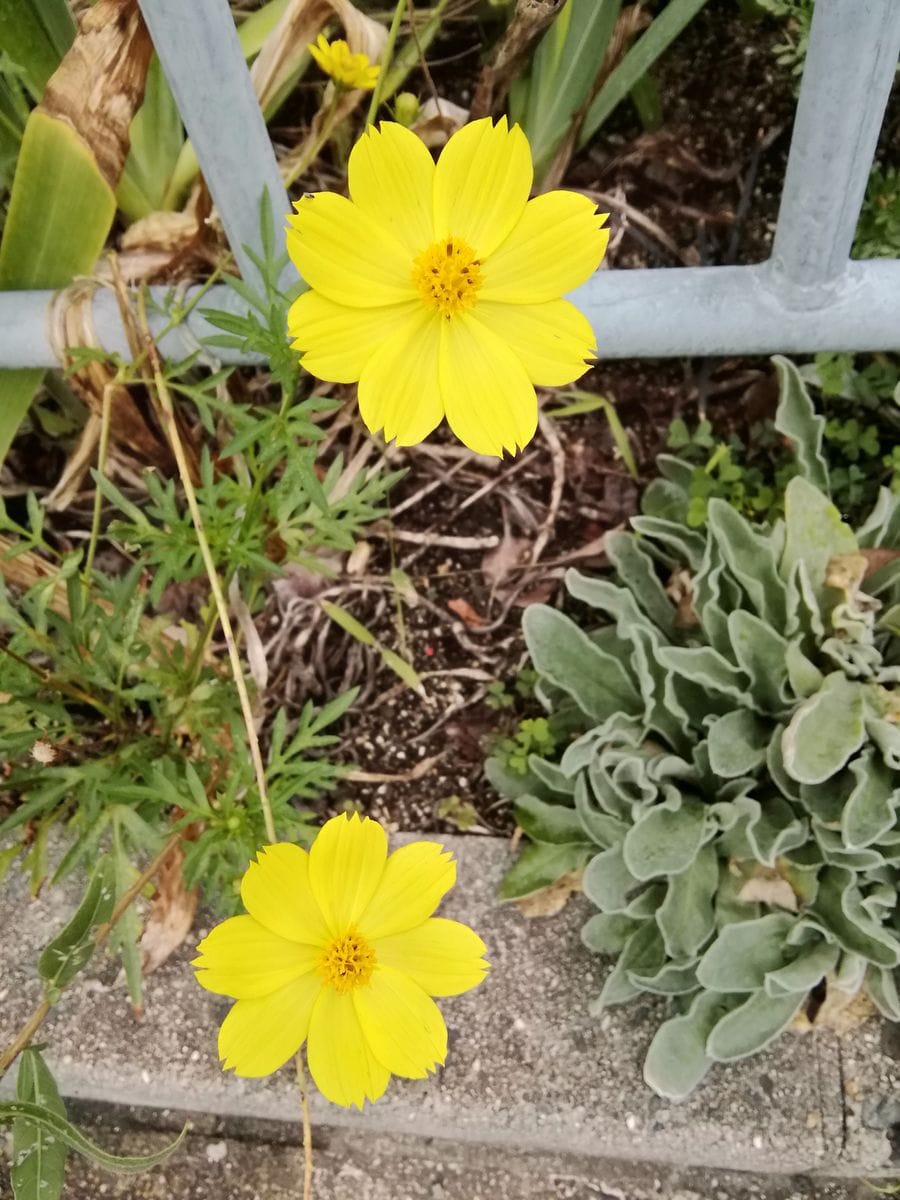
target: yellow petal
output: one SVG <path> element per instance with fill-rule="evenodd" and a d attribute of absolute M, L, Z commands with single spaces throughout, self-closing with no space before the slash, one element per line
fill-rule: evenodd
<path fill-rule="evenodd" d="M 397 849 L 389 857 L 376 893 L 358 921 L 358 929 L 370 941 L 403 932 L 419 925 L 430 917 L 445 894 L 456 882 L 456 864 L 451 855 L 439 842 L 417 841 Z"/>
<path fill-rule="evenodd" d="M 242 999 L 263 996 L 273 992 L 300 975 L 313 969 L 320 950 L 316 947 L 288 940 L 267 929 L 251 916 L 241 915 L 218 924 L 198 946 L 199 957 L 191 963 L 197 970 L 197 982 L 209 991 Z"/>
<path fill-rule="evenodd" d="M 412 258 L 435 240 L 433 217 L 433 186 L 435 167 L 429 152 L 419 137 L 396 122 L 383 122 L 379 129 L 371 125 L 356 143 L 349 157 L 348 174 L 350 196 L 359 209 L 387 227 L 409 251 Z"/>
<path fill-rule="evenodd" d="M 287 940 L 318 946 L 329 940 L 330 934 L 309 883 L 309 858 L 305 851 L 292 843 L 278 843 L 261 848 L 255 861 L 251 862 L 241 881 L 241 898 L 248 913 L 269 930 Z"/>
<path fill-rule="evenodd" d="M 607 247 L 608 230 L 602 227 L 607 215 L 596 213 L 594 202 L 574 192 L 553 191 L 539 196 L 529 202 L 515 228 L 509 236 L 482 265 L 484 281 L 478 299 L 525 304 L 534 304 L 561 297 L 581 284 L 598 268 Z"/>
<path fill-rule="evenodd" d="M 486 951 L 485 943 L 465 924 L 442 918 L 431 918 L 412 930 L 375 940 L 373 947 L 379 965 L 393 968 L 409 978 L 431 996 L 448 996 L 460 994 L 478 985 L 484 978 L 489 966 L 482 956 Z"/>
<path fill-rule="evenodd" d="M 297 1052 L 306 1037 L 315 1001 L 322 989 L 321 981 L 314 972 L 290 982 L 271 994 L 260 998 L 237 1000 L 227 1015 L 220 1029 L 218 1041 L 218 1052 L 225 1069 L 233 1069 L 237 1075 L 244 1077 L 258 1077 L 270 1074 L 281 1066 Z"/>
<path fill-rule="evenodd" d="M 387 857 L 387 839 L 384 829 L 377 822 L 355 813 L 351 816 L 344 814 L 330 819 L 319 832 L 310 850 L 310 885 L 332 934 L 338 937 L 355 925 L 376 891 L 383 874 Z"/>
<path fill-rule="evenodd" d="M 447 419 L 454 433 L 470 449 L 480 454 L 502 457 L 504 449 L 513 453 L 531 440 L 537 425 L 537 402 L 535 393 L 521 360 L 508 345 L 470 314 L 462 313 L 442 322 L 442 340 L 440 364 L 440 386 Z"/>
<path fill-rule="evenodd" d="M 366 1041 L 375 1057 L 389 1072 L 408 1078 L 423 1078 L 446 1058 L 447 1044 L 447 1031 L 442 1015 L 434 1002 L 418 984 L 392 968 L 378 965 L 369 984 L 350 992 Z"/>
<path fill-rule="evenodd" d="M 530 149 L 525 135 L 517 125 L 509 129 L 503 116 L 495 126 L 488 117 L 466 125 L 449 139 L 438 160 L 434 182 L 434 224 L 437 241 L 451 235 L 464 239 L 481 259 L 492 253 L 511 232 L 523 214 L 532 184 L 533 170 Z"/>
<path fill-rule="evenodd" d="M 541 386 L 560 386 L 572 382 L 585 372 L 589 365 L 585 360 L 593 357 L 596 352 L 595 338 L 590 322 L 570 301 L 560 299 L 534 305 L 479 302 L 474 312 L 478 320 L 510 346 L 521 360 L 532 383 Z"/>
<path fill-rule="evenodd" d="M 353 308 L 333 302 L 318 292 L 310 290 L 300 295 L 291 306 L 288 313 L 288 330 L 293 338 L 292 347 L 302 353 L 301 365 L 312 375 L 330 382 L 347 383 L 358 381 L 367 362 L 392 334 L 408 323 L 412 315 L 421 311 L 421 304 L 416 301 L 369 309 Z"/>
<path fill-rule="evenodd" d="M 328 987 L 322 989 L 310 1022 L 307 1056 L 310 1072 L 319 1092 L 333 1103 L 347 1107 L 354 1105 L 361 1109 L 365 1099 L 376 1100 L 384 1093 L 391 1073 L 376 1060 L 365 1038 L 351 998 L 351 993 L 340 994 Z"/>
<path fill-rule="evenodd" d="M 439 356 L 441 340 L 441 315 L 416 304 L 406 322 L 368 359 L 360 379 L 358 393 L 361 417 L 371 433 L 383 430 L 386 441 L 395 439 L 400 446 L 417 445 L 440 423 L 444 413 L 439 388 Z"/>
<path fill-rule="evenodd" d="M 332 192 L 322 192 L 305 196 L 295 205 L 296 215 L 288 217 L 287 248 L 293 262 L 302 277 L 310 286 L 337 303 L 359 308 L 395 304 L 413 298 L 415 294 L 410 281 L 412 265 L 409 254 L 383 224 L 374 220 L 346 198 Z"/>

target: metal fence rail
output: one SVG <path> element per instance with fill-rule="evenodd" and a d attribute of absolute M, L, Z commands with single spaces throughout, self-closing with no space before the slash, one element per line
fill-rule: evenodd
<path fill-rule="evenodd" d="M 900 260 L 850 261 L 849 253 L 900 51 L 900 0 L 817 0 L 771 259 L 755 266 L 601 271 L 572 296 L 593 322 L 601 358 L 890 350 L 900 347 Z M 251 283 L 256 273 L 242 246 L 259 244 L 259 194 L 266 187 L 276 219 L 289 208 L 272 149 L 245 67 L 227 0 L 140 0 L 141 8 L 237 260 Z M 0 367 L 51 367 L 59 364 L 48 334 L 49 291 L 0 292 Z M 94 325 L 103 348 L 128 356 L 127 343 L 115 300 L 100 290 L 94 300 Z M 168 357 L 183 357 L 212 331 L 197 312 L 160 343 Z M 210 307 L 235 307 L 234 292 L 218 286 L 207 294 Z M 150 289 L 161 312 L 155 327 L 166 324 L 162 313 L 171 289 Z M 221 354 L 223 361 L 240 361 L 240 355 Z"/>

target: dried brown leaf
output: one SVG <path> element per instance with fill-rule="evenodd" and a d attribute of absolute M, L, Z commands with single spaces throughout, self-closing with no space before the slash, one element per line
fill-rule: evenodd
<path fill-rule="evenodd" d="M 460 617 L 467 626 L 474 628 L 479 628 L 487 623 L 485 618 L 481 616 L 465 598 L 457 597 L 447 601 L 446 607 L 456 615 Z"/>
<path fill-rule="evenodd" d="M 493 591 L 502 583 L 513 569 L 523 564 L 527 559 L 531 544 L 530 540 L 514 537 L 506 527 L 500 543 L 484 555 L 481 566 L 483 577 Z"/>
<path fill-rule="evenodd" d="M 572 895 L 581 891 L 583 869 L 578 869 L 567 873 L 550 885 L 528 896 L 520 898 L 515 902 L 522 915 L 528 918 L 545 917 L 555 915 L 562 911 Z"/>
<path fill-rule="evenodd" d="M 143 974 L 147 976 L 164 963 L 183 943 L 191 930 L 199 901 L 199 889 L 187 889 L 184 882 L 182 868 L 184 853 L 178 846 L 168 857 L 157 875 L 157 890 L 151 903 L 150 913 L 141 940 Z"/>

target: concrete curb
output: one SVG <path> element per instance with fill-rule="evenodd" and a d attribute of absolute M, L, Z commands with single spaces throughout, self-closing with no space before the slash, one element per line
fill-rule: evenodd
<path fill-rule="evenodd" d="M 441 1002 L 451 1035 L 448 1066 L 428 1082 L 393 1081 L 384 1099 L 361 1114 L 314 1102 L 314 1121 L 357 1137 L 414 1136 L 490 1148 L 715 1170 L 862 1177 L 898 1173 L 900 1160 L 890 1136 L 900 1132 L 900 1051 L 891 1029 L 873 1020 L 844 1040 L 827 1031 L 783 1037 L 771 1050 L 744 1063 L 714 1068 L 696 1094 L 679 1106 L 660 1100 L 641 1081 L 641 1060 L 660 1016 L 653 1003 L 613 1011 L 598 1022 L 587 1016 L 587 1003 L 599 990 L 607 965 L 582 949 L 577 934 L 586 909 L 576 901 L 557 917 L 525 921 L 514 907 L 496 905 L 496 887 L 510 860 L 508 845 L 497 838 L 441 837 L 458 856 L 460 883 L 442 911 L 475 926 L 489 946 L 493 970 L 485 986 L 466 996 Z M 47 1023 L 48 1056 L 66 1098 L 297 1125 L 297 1102 L 291 1072 L 286 1069 L 267 1081 L 242 1081 L 221 1073 L 215 1055 L 215 1033 L 229 1003 L 196 987 L 188 964 L 193 950 L 187 947 L 146 982 L 146 1015 L 134 1019 L 114 965 L 101 956 L 67 994 Z M 29 902 L 24 881 L 14 874 L 0 895 L 0 1042 L 8 1041 L 41 995 L 34 967 L 37 951 L 77 900 L 77 888 L 53 888 L 37 902 Z"/>

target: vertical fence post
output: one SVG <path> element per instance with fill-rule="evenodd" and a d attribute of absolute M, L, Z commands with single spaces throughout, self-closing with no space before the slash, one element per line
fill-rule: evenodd
<path fill-rule="evenodd" d="M 259 249 L 260 201 L 265 188 L 270 202 L 276 245 L 282 244 L 282 218 L 290 206 L 241 49 L 228 0 L 139 0 L 142 13 L 188 134 L 194 146 L 205 179 L 243 277 L 253 286 L 259 287 L 259 275 L 243 246 Z M 280 278 L 282 288 L 297 280 L 289 266 Z"/>
<path fill-rule="evenodd" d="M 816 0 L 771 261 L 773 272 L 785 283 L 813 289 L 826 286 L 845 272 L 852 242 L 900 52 L 900 0 Z M 827 303 L 827 292 L 821 293 L 822 303 Z"/>

